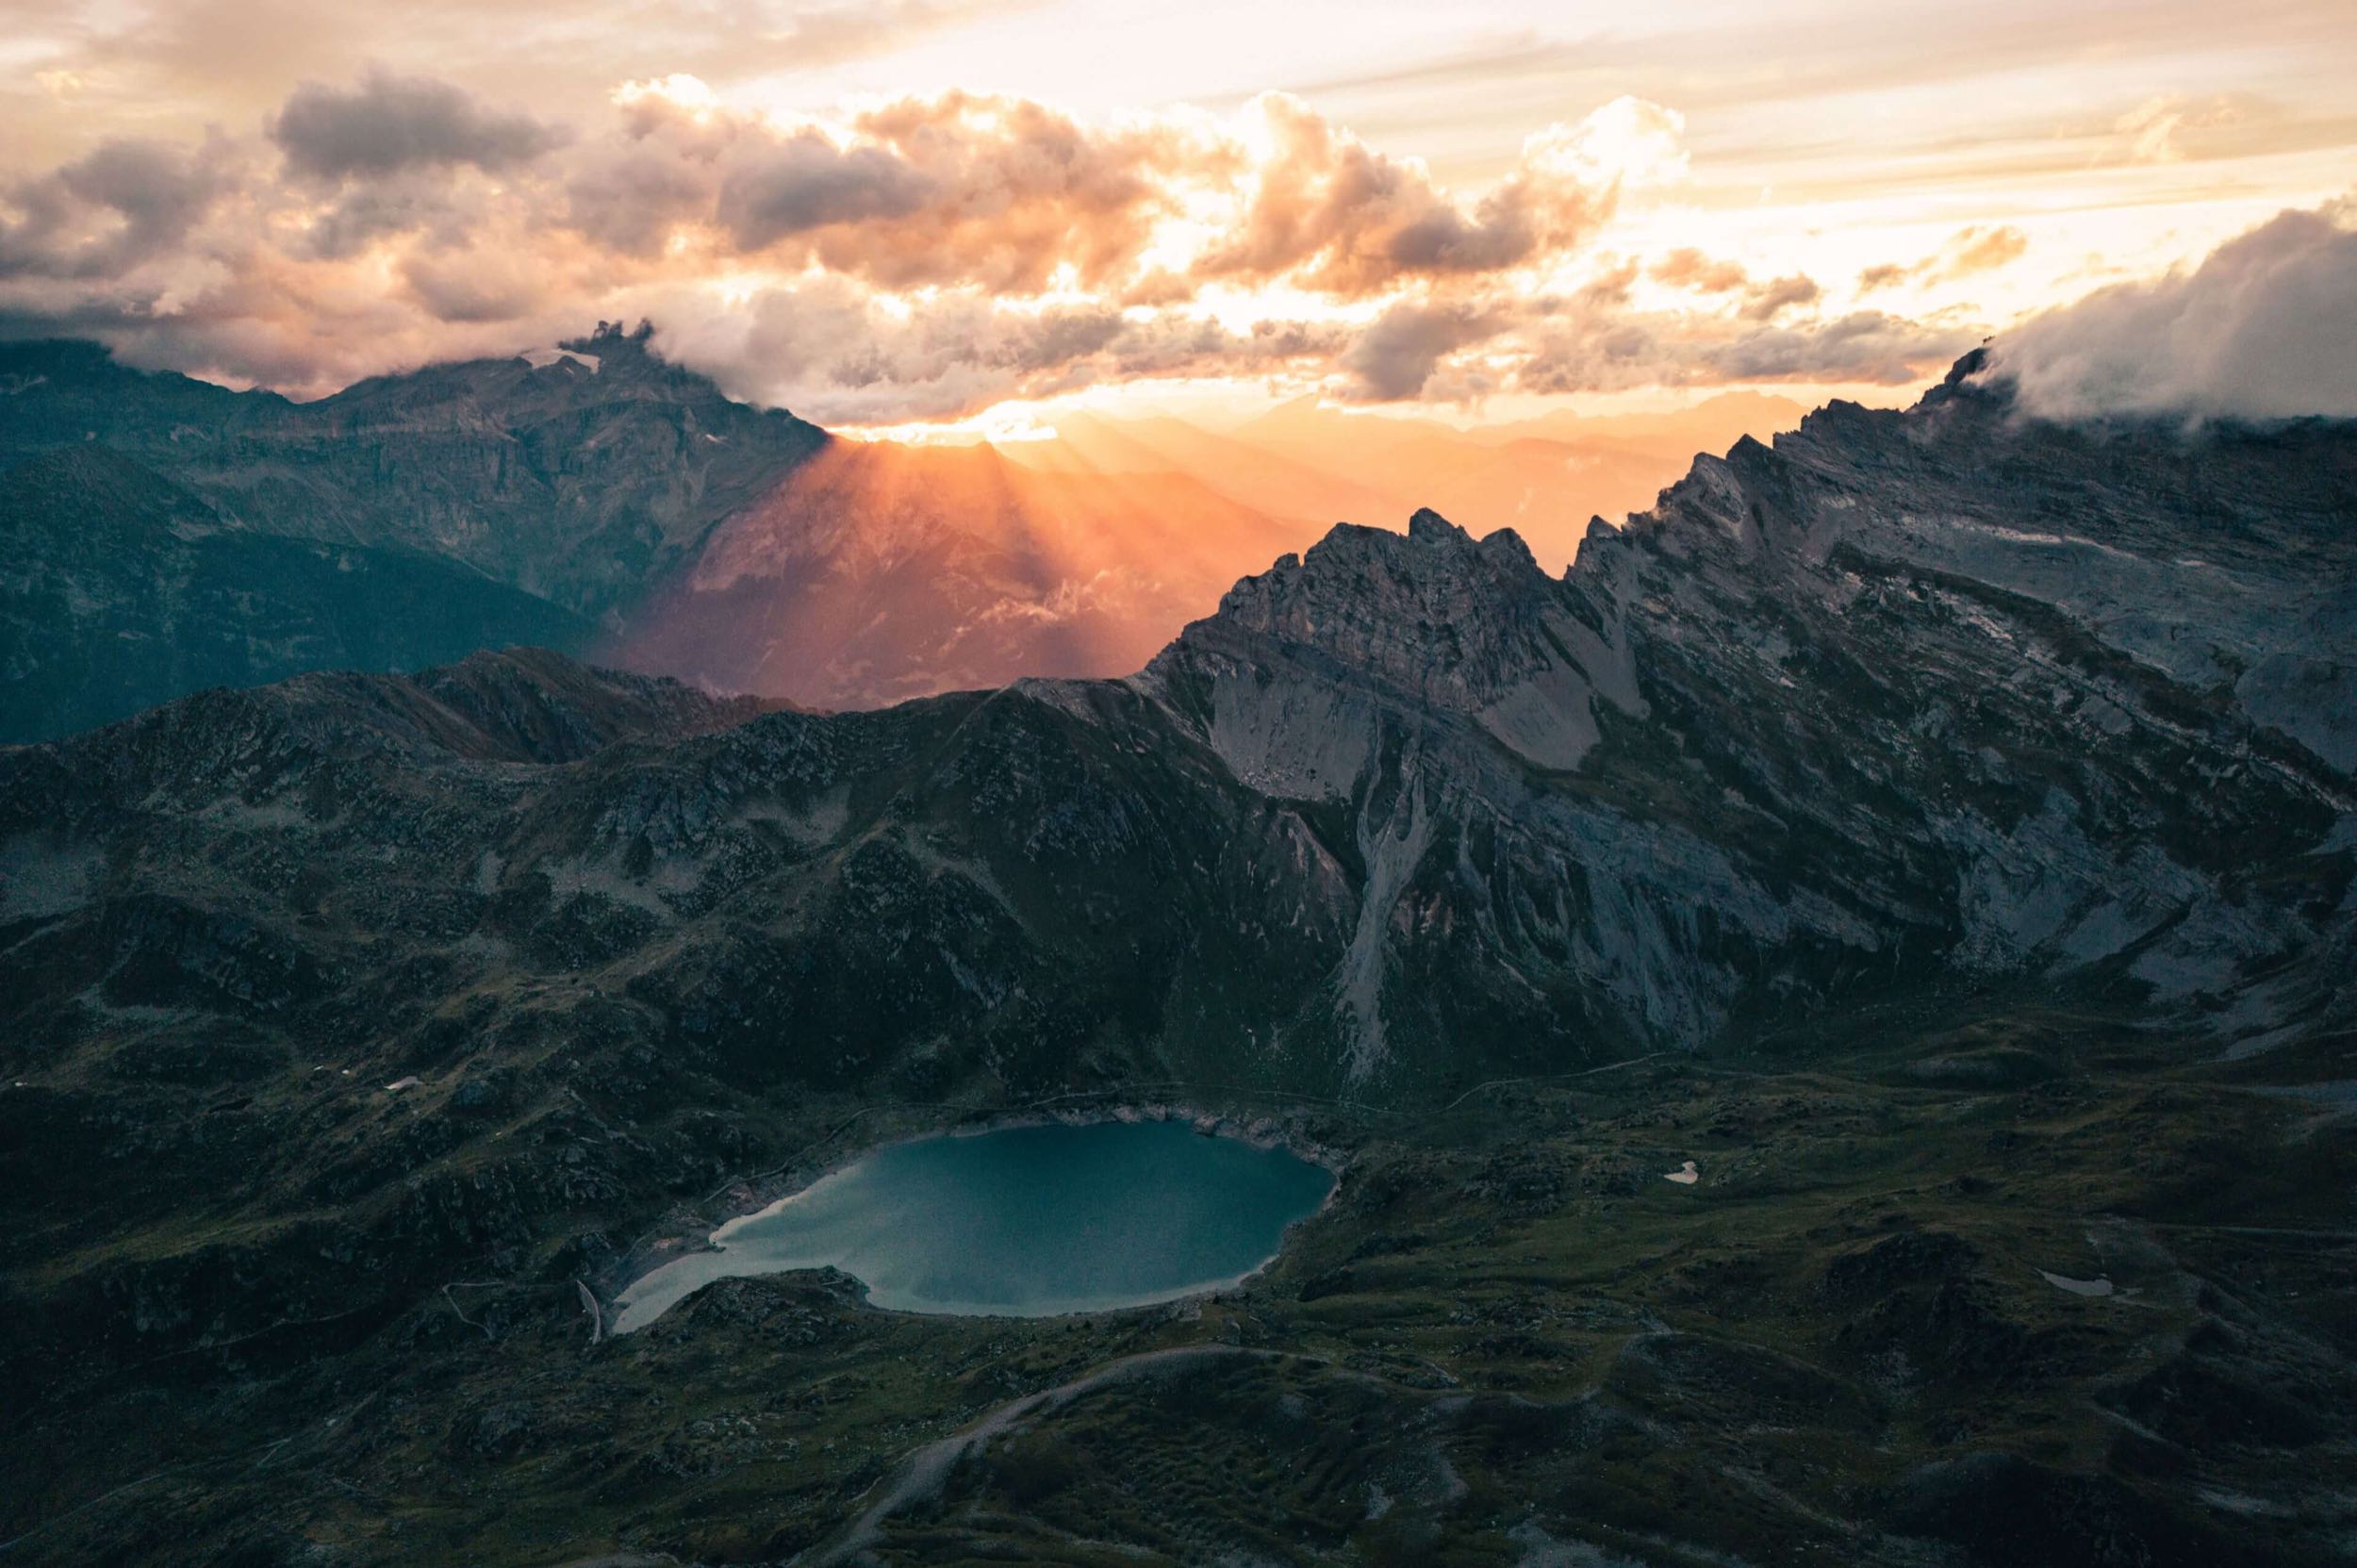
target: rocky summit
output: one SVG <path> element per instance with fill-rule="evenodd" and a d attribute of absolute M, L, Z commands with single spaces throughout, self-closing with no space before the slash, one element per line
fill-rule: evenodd
<path fill-rule="evenodd" d="M 181 699 L 106 728 L 0 753 L 0 1118 L 12 1397 L 0 1534 L 25 1560 L 827 1560 L 1515 1561 L 2331 1562 L 2357 1529 L 2357 1302 L 2346 1045 L 2357 1007 L 2357 425 L 2061 425 L 2025 418 L 1974 358 L 1905 412 L 1834 404 L 1771 446 L 1740 442 L 1547 577 L 1517 538 L 1418 513 L 1404 535 L 1345 525 L 1242 583 L 1131 678 L 1027 681 L 869 712 L 815 714 L 517 652 L 410 675 L 330 674 Z M 1206 1305 L 1024 1326 L 871 1312 L 829 1276 L 720 1282 L 638 1336 L 605 1338 L 606 1302 L 670 1245 L 895 1128 L 1156 1102 L 1283 1132 L 1343 1164 L 1342 1196 L 1273 1269 Z M 280 411 L 226 443 L 209 490 L 161 490 L 92 456 L 76 483 L 140 486 L 156 549 L 193 549 Z M 606 570 L 488 528 L 479 557 L 597 614 Z"/>

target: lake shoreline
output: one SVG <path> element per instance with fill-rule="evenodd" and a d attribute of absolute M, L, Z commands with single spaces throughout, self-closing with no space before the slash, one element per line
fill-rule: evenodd
<path fill-rule="evenodd" d="M 733 1213 L 709 1223 L 699 1239 L 682 1230 L 635 1243 L 599 1297 L 600 1328 L 604 1338 L 625 1337 L 650 1327 L 708 1284 L 729 1278 L 757 1278 L 832 1268 L 849 1280 L 862 1310 L 909 1317 L 1078 1318 L 1181 1307 L 1244 1287 L 1280 1261 L 1296 1229 L 1327 1213 L 1342 1192 L 1353 1155 L 1277 1116 L 1242 1117 L 1177 1102 L 1158 1100 L 1051 1110 L 1037 1106 L 979 1112 L 964 1119 L 945 1121 L 848 1148 L 822 1165 L 790 1167 L 773 1177 L 723 1188 L 741 1194 Z M 880 1305 L 871 1299 L 869 1284 L 837 1264 L 720 1276 L 697 1285 L 647 1320 L 623 1330 L 617 1324 L 625 1296 L 648 1279 L 693 1257 L 727 1251 L 726 1235 L 816 1189 L 831 1178 L 892 1149 L 934 1140 L 975 1138 L 1026 1128 L 1183 1124 L 1199 1136 L 1235 1142 L 1264 1152 L 1281 1152 L 1333 1177 L 1315 1208 L 1284 1225 L 1269 1256 L 1248 1270 L 1155 1300 L 1051 1313 L 930 1311 Z M 651 1260 L 635 1268 L 628 1262 L 640 1259 Z"/>

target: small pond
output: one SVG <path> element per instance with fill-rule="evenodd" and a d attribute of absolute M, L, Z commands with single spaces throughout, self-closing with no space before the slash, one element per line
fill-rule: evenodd
<path fill-rule="evenodd" d="M 1082 1126 L 1054 1124 L 929 1137 L 884 1147 L 760 1212 L 731 1221 L 711 1234 L 715 1250 L 688 1254 L 639 1279 L 618 1298 L 615 1332 L 631 1332 L 713 1279 L 832 1265 L 863 1282 L 876 1306 L 906 1312 L 963 1315 L 1043 1316 L 1147 1305 L 1238 1282 L 1275 1257 L 1288 1226 L 1317 1212 L 1336 1184 L 1333 1173 L 1280 1148 L 1200 1134 L 1183 1122 L 1112 1122 Z"/>

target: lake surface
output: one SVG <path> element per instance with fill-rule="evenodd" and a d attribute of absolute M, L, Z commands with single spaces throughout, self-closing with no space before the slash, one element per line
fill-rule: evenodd
<path fill-rule="evenodd" d="M 1275 1257 L 1287 1226 L 1316 1212 L 1336 1185 L 1333 1173 L 1285 1151 L 1197 1133 L 1181 1122 L 1108 1123 L 1076 1127 L 1055 1124 L 925 1138 L 882 1147 L 774 1205 L 723 1226 L 711 1236 L 718 1251 L 686 1255 L 638 1279 L 617 1299 L 616 1333 L 635 1329 L 712 1279 L 832 1265 L 865 1283 L 871 1303 L 897 1311 L 964 1315 L 1041 1316 L 1150 1304 L 1237 1282 Z"/>

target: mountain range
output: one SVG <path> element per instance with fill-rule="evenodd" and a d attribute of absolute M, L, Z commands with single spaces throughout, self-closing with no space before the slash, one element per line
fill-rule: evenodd
<path fill-rule="evenodd" d="M 319 1420 L 470 1318 L 449 1284 L 503 1280 L 546 1409 L 563 1326 L 644 1264 L 627 1236 L 733 1174 L 790 1165 L 822 1124 L 1094 1096 L 1327 1108 L 1304 1129 L 1360 1150 L 1322 1268 L 1247 1290 L 1231 1344 L 1318 1348 L 1399 1400 L 1425 1377 L 1396 1336 L 1429 1332 L 1448 1384 L 1505 1356 L 1477 1433 L 1417 1401 L 1436 1453 L 1492 1479 L 1415 1493 L 1406 1519 L 1477 1508 L 1504 1533 L 1541 1453 L 1645 1453 L 1677 1496 L 1765 1431 L 1884 1433 L 1919 1469 L 1858 1453 L 1838 1481 L 1771 1465 L 1748 1537 L 1607 1489 L 1590 1511 L 1648 1562 L 1769 1536 L 1854 1560 L 2021 1560 L 1990 1518 L 2095 1531 L 2111 1561 L 2237 1560 L 2173 1478 L 2274 1498 L 2287 1443 L 2328 1490 L 2348 1471 L 2350 1286 L 2312 1272 L 2297 1305 L 2138 1231 L 2157 1317 L 2046 1336 L 2047 1287 L 1995 1254 L 2052 1241 L 2063 1193 L 2094 1191 L 2078 1230 L 2200 1209 L 2150 1196 L 2191 1172 L 2250 1196 L 2236 1224 L 2346 1241 L 2347 1128 L 2205 1143 L 2178 1119 L 2179 1071 L 2330 1061 L 2357 1010 L 2357 425 L 2066 425 L 2026 419 L 1973 355 L 1906 411 L 1830 404 L 1770 444 L 1740 438 L 1550 575 L 1520 536 L 1416 511 L 1404 533 L 1343 524 L 1242 580 L 1131 675 L 1027 679 L 865 711 L 816 713 L 517 650 L 412 674 L 329 673 L 181 698 L 102 729 L 0 752 L 0 1047 L 17 1473 L 42 1477 L 0 1527 L 27 1528 L 71 1503 L 59 1477 L 138 1471 L 97 1456 L 150 1402 L 272 1441 L 247 1399 L 258 1378 Z M 651 393 L 599 414 L 502 483 L 566 496 L 602 545 L 453 525 L 432 552 L 585 619 L 613 610 L 625 575 L 678 560 L 673 630 L 626 649 L 726 685 L 830 659 L 837 693 L 892 656 L 967 678 L 1038 643 L 957 663 L 961 606 L 1107 576 L 1083 522 L 1018 526 L 1004 458 L 948 454 L 907 469 L 772 415 L 700 413 Z M 1618 1265 L 1653 1294 L 1578 1325 L 1516 1307 L 1511 1333 L 1405 1263 L 1444 1231 L 1476 1273 L 1640 1204 L 1633 1178 L 1546 1176 L 1549 1138 L 1628 1138 L 1702 1104 L 1692 1137 L 1790 1152 L 1789 1196 L 1751 1211 L 1762 1288 L 1713 1231 Z M 286 404 L 221 392 L 198 484 L 158 487 L 154 448 L 113 439 L 41 471 L 160 553 L 224 537 L 229 507 L 303 511 Z M 1630 1101 L 1504 1099 L 1515 1140 L 1478 1168 L 1410 1131 L 1493 1089 L 1660 1060 L 1732 1074 L 1715 1099 L 1643 1078 Z M 454 412 L 493 374 L 573 410 L 581 389 L 671 375 L 606 338 L 604 369 L 461 368 L 402 418 L 486 465 Z M 640 1494 L 595 1456 L 672 1454 L 607 1408 L 502 1483 L 627 1510 Z M 414 1427 L 441 1399 L 404 1383 L 347 1462 L 404 1499 L 486 1428 Z M 694 1358 L 735 1333 L 850 1335 L 827 1299 L 728 1289 L 651 1355 Z M 2347 1517 L 2305 1493 L 2233 1517 L 2268 1543 L 2248 1560 L 2328 1561 Z M 810 1534 L 711 1535 L 709 1556 L 779 1560 L 825 1538 L 884 1472 L 881 1457 L 797 1506 Z M 291 1505 L 242 1469 L 173 1527 L 229 1552 Z M 423 552 L 389 502 L 317 518 L 300 549 Z M 883 1361 L 837 1367 L 869 1456 L 933 1419 L 874 1401 Z M 340 475 L 385 463 L 366 386 L 311 438 Z M 2022 1433 L 1975 1429 L 1937 1389 L 2020 1378 Z M 646 448 L 715 453 L 693 485 L 604 489 Z M 908 535 L 808 530 L 845 493 L 884 498 Z M 1135 600 L 1162 614 L 1215 565 L 1152 536 L 1169 573 Z M 1727 1322 L 1805 1296 L 1812 1316 L 1772 1355 Z M 2175 1154 L 2124 1172 L 2069 1164 L 2124 1127 Z M 1355 1329 L 1309 1306 L 1379 1280 L 1396 1294 Z M 972 547 L 947 582 L 927 546 L 969 496 Z M 1256 550 L 1283 538 L 1216 495 L 1191 504 Z M 2185 1433 L 2263 1395 L 2273 1425 Z M 1613 1369 L 1563 1382 L 1574 1332 Z M 2116 1418 L 2143 1434 L 2103 1451 L 2072 1435 Z M 985 1497 L 957 1518 L 975 1542 L 1006 1524 Z M 1733 1402 L 1690 1455 L 1665 1435 Z M 1856 1161 L 1884 1183 L 1820 1208 Z M 1063 503 L 1080 520 L 1107 508 L 1068 473 Z"/>
<path fill-rule="evenodd" d="M 1510 530 L 1478 540 L 1427 510 L 1402 535 L 1346 525 L 1236 587 L 1131 679 L 1040 680 L 837 719 L 786 712 L 689 744 L 702 719 L 667 720 L 657 752 L 626 722 L 607 755 L 486 754 L 379 722 L 385 693 L 420 689 L 343 676 L 174 705 L 9 762 L 16 828 L 71 860 L 104 842 L 114 868 L 21 950 L 66 943 L 115 896 L 230 910 L 256 933 L 283 924 L 283 889 L 220 873 L 214 855 L 125 856 L 141 834 L 218 817 L 233 859 L 248 815 L 315 875 L 355 854 L 378 870 L 328 879 L 362 907 L 305 915 L 324 949 L 296 966 L 345 971 L 504 912 L 448 983 L 546 948 L 539 926 L 589 933 L 605 982 L 685 1050 L 751 1051 L 771 1074 L 839 1076 L 963 1051 L 957 1073 L 1062 1074 L 1093 1053 L 1152 1053 L 1304 1088 L 1454 1081 L 1495 1066 L 1722 1039 L 1745 1025 L 1934 976 L 2029 971 L 2225 1005 L 2263 984 L 2270 1025 L 2339 1003 L 2330 905 L 2357 748 L 2357 612 L 2347 520 L 2357 508 L 2357 446 L 2346 426 L 2179 437 L 2021 422 L 1960 371 L 1904 415 L 1832 404 L 1772 449 L 1747 439 L 1696 470 L 1625 530 L 1598 527 L 1571 572 L 1550 579 Z M 726 597 L 733 555 L 777 559 L 758 512 L 729 523 L 700 567 Z M 861 1009 L 863 974 L 888 959 L 915 1007 L 903 1024 Z M 545 661 L 465 663 L 440 681 L 535 687 Z M 409 881 L 453 905 L 412 932 L 385 896 Z M 40 990 L 67 1017 L 88 981 L 58 966 Z M 645 703 L 724 712 L 692 686 L 654 685 Z M 845 647 L 884 608 L 852 598 L 841 612 Z M 396 825 L 422 789 L 434 827 Z M 487 761 L 570 768 L 476 776 Z M 983 1044 L 1012 1029 L 1031 1064 Z M 830 955 L 779 964 L 809 939 Z"/>
<path fill-rule="evenodd" d="M 1495 445 L 1439 424 L 1393 421 L 1370 443 L 1367 419 L 1291 404 L 1228 435 L 1168 419 L 1073 417 L 1061 440 L 958 448 L 837 439 L 781 411 L 758 411 L 656 354 L 649 334 L 602 322 L 596 333 L 542 352 L 373 378 L 310 404 L 128 368 L 89 342 L 0 343 L 0 543 L 8 571 L 0 598 L 0 739 L 48 739 L 212 685 L 248 686 L 319 668 L 413 671 L 481 650 L 525 644 L 815 707 L 862 707 L 1031 676 L 1132 673 L 1237 577 L 1310 543 L 1342 515 L 1400 518 L 1429 498 L 1520 524 L 1561 565 L 1590 516 L 1637 505 L 1681 471 L 1691 454 L 1798 412 L 1775 400 L 1714 400 L 1682 415 L 1598 422 Z"/>

